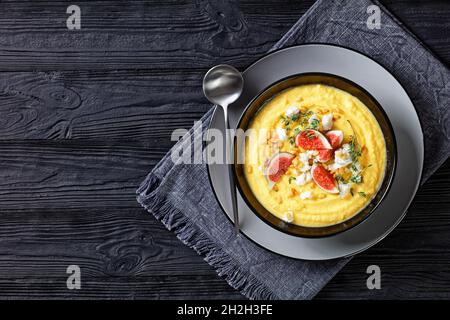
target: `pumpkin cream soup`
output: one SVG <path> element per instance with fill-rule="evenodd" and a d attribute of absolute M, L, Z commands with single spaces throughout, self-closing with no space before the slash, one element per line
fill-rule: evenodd
<path fill-rule="evenodd" d="M 294 87 L 284 91 L 267 102 L 257 113 L 250 124 L 249 129 L 253 129 L 257 138 L 246 144 L 244 170 L 249 185 L 259 202 L 271 213 L 289 223 L 310 227 L 321 227 L 337 224 L 351 218 L 367 206 L 379 189 L 384 178 L 386 162 L 386 147 L 382 131 L 377 121 L 369 109 L 359 99 L 344 91 L 327 85 L 315 84 Z"/>

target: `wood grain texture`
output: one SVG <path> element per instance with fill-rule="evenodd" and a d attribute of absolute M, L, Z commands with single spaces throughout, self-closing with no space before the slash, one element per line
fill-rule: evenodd
<path fill-rule="evenodd" d="M 8 72 L 0 73 L 0 96 L 2 100 L 0 107 L 1 115 L 0 140 L 17 139 L 71 139 L 108 140 L 136 140 L 152 142 L 152 139 L 170 140 L 170 133 L 177 128 L 188 128 L 205 113 L 210 106 L 201 93 L 201 73 L 197 71 L 183 70 L 168 71 L 148 70 L 125 70 L 101 71 L 53 72 Z"/>
<path fill-rule="evenodd" d="M 1 1 L 0 7 L 0 165 L 0 298 L 176 298 L 243 298 L 240 294 L 217 276 L 211 267 L 142 209 L 135 201 L 135 189 L 150 170 L 171 147 L 170 134 L 174 128 L 189 128 L 210 106 L 201 95 L 201 79 L 207 68 L 219 62 L 231 63 L 242 69 L 266 52 L 315 1 L 256 1 L 153 1 L 78 1 L 82 11 L 82 31 L 69 31 L 65 28 L 66 8 L 71 3 L 64 1 Z M 318 298 L 450 298 L 450 160 L 420 191 L 406 219 L 389 237 L 373 248 L 357 257 L 319 294 Z M 447 64 L 450 60 L 450 4 L 444 1 L 390 1 L 383 2 L 401 19 Z M 383 269 L 382 290 L 372 291 L 365 289 L 366 266 L 377 263 Z M 82 291 L 66 290 L 66 267 L 77 263 L 82 269 Z"/>
<path fill-rule="evenodd" d="M 235 292 L 198 256 L 194 254 L 158 222 L 137 207 L 128 209 L 119 208 L 115 209 L 107 208 L 81 210 L 68 208 L 24 209 L 3 211 L 0 231 L 0 297 L 11 297 L 56 298 L 61 296 L 75 298 L 101 297 L 106 298 L 149 298 L 153 299 L 168 298 L 219 298 L 226 294 L 233 298 L 240 298 L 239 294 Z M 79 265 L 82 271 L 82 291 L 68 291 L 66 285 L 66 267 L 71 264 Z"/>
<path fill-rule="evenodd" d="M 265 53 L 314 1 L 277 3 L 273 0 L 265 4 L 270 8 L 274 20 L 266 20 L 264 15 L 253 15 L 251 21 L 247 21 L 246 16 L 240 11 L 238 1 L 210 1 L 206 0 L 184 1 L 157 1 L 124 2 L 118 1 L 80 1 L 76 3 L 81 7 L 82 21 L 81 30 L 68 32 L 65 26 L 67 16 L 65 12 L 68 5 L 67 1 L 43 2 L 23 2 L 17 1 L 2 3 L 4 12 L 13 12 L 1 19 L 2 30 L 6 30 L 0 41 L 0 70 L 35 70 L 128 69 L 207 68 L 214 64 L 225 61 L 239 67 L 246 66 L 250 60 Z M 258 6 L 255 2 L 250 8 Z M 281 20 L 276 17 L 283 16 Z"/>

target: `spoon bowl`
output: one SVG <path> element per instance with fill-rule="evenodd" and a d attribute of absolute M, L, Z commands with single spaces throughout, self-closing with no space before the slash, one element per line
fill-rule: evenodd
<path fill-rule="evenodd" d="M 209 101 L 219 106 L 226 107 L 238 99 L 242 92 L 244 82 L 241 73 L 233 67 L 228 65 L 219 65 L 210 69 L 206 74 L 203 81 L 203 90 L 204 94 Z"/>

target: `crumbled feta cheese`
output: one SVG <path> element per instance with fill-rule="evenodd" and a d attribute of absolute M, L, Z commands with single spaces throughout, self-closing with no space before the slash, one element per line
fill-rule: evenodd
<path fill-rule="evenodd" d="M 347 166 L 352 163 L 352 159 L 350 153 L 350 148 L 349 144 L 344 144 L 341 148 L 336 150 L 335 152 L 334 163 L 329 166 L 329 170 L 335 171 L 336 170 Z"/>
<path fill-rule="evenodd" d="M 297 176 L 295 181 L 298 186 L 302 186 L 306 184 L 307 183 L 312 180 L 312 177 L 310 172 L 307 172 L 303 173 L 298 176 Z"/>
<path fill-rule="evenodd" d="M 334 163 L 333 163 L 329 165 L 328 168 L 325 169 L 332 171 L 335 171 L 341 167 L 338 166 Z"/>
<path fill-rule="evenodd" d="M 342 150 L 343 150 L 348 153 L 350 152 L 350 144 L 346 143 L 347 144 L 342 145 Z"/>
<path fill-rule="evenodd" d="M 304 163 L 300 170 L 302 172 L 308 172 L 311 168 L 312 167 L 308 164 L 310 163 Z"/>
<path fill-rule="evenodd" d="M 341 168 L 344 166 L 340 165 L 336 164 L 337 163 L 333 163 L 328 166 L 328 170 L 332 171 L 336 171 L 336 170 Z"/>
<path fill-rule="evenodd" d="M 309 125 L 310 125 L 314 122 L 312 121 L 317 121 L 319 120 L 316 114 L 313 114 L 308 120 Z"/>
<path fill-rule="evenodd" d="M 278 127 L 276 128 L 276 132 L 277 134 L 279 139 L 283 141 L 285 141 L 287 138 L 286 130 L 280 127 Z"/>
<path fill-rule="evenodd" d="M 325 131 L 331 130 L 331 129 L 333 125 L 333 114 L 331 113 L 327 114 L 325 114 L 322 118 L 322 126 L 323 130 L 327 130 Z"/>
<path fill-rule="evenodd" d="M 292 210 L 287 210 L 289 211 L 284 212 L 282 216 L 282 220 L 289 223 L 293 222 L 294 218 L 294 214 Z"/>
<path fill-rule="evenodd" d="M 312 198 L 312 194 L 311 191 L 305 191 L 303 192 L 298 196 L 303 200 L 308 199 L 310 199 Z"/>
<path fill-rule="evenodd" d="M 315 156 L 319 155 L 318 154 L 318 151 L 314 150 L 308 150 L 305 152 L 301 153 L 298 155 L 299 159 L 300 162 L 306 163 Z"/>
<path fill-rule="evenodd" d="M 349 183 L 343 183 L 341 182 L 338 184 L 339 188 L 339 192 L 341 197 L 343 198 L 349 194 L 351 188 L 351 184 Z"/>
<path fill-rule="evenodd" d="M 298 107 L 294 106 L 290 106 L 290 108 L 289 106 L 285 113 L 286 116 L 289 117 L 295 114 L 299 113 L 299 111 Z"/>
<path fill-rule="evenodd" d="M 300 169 L 301 172 L 306 172 L 310 170 L 311 168 L 310 163 L 309 165 L 309 160 L 305 160 L 307 161 L 301 161 L 302 165 L 302 167 Z"/>
<path fill-rule="evenodd" d="M 344 167 L 352 163 L 352 160 L 349 150 L 351 150 L 344 145 L 343 147 L 335 151 L 335 165 L 336 165 L 340 167 Z"/>
<path fill-rule="evenodd" d="M 311 168 L 310 163 L 309 165 L 309 160 L 314 158 L 314 157 L 318 155 L 318 152 L 314 150 L 308 150 L 308 151 L 301 153 L 298 156 L 299 160 L 302 164 L 302 169 L 301 167 L 300 171 L 305 172 L 310 170 Z"/>
<path fill-rule="evenodd" d="M 304 153 L 301 153 L 298 155 L 299 161 L 304 163 L 307 162 L 308 162 L 309 158 L 309 156 L 307 152 L 302 152 Z"/>

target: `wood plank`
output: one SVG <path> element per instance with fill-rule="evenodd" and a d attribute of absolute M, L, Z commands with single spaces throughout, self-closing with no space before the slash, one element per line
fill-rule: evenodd
<path fill-rule="evenodd" d="M 172 299 L 176 300 L 217 299 L 243 299 L 242 295 L 231 287 L 223 280 L 215 276 L 170 276 L 164 277 L 160 276 L 154 277 L 127 276 L 123 277 L 114 276 L 98 278 L 82 278 L 81 290 L 68 290 L 66 286 L 67 277 L 61 272 L 61 276 L 38 278 L 30 277 L 29 279 L 15 278 L 0 280 L 0 296 L 4 299 L 115 299 Z"/>
<path fill-rule="evenodd" d="M 114 209 L 108 208 L 79 210 L 75 209 L 47 209 L 43 210 L 27 209 L 2 211 L 0 229 L 0 297 L 83 298 L 104 296 L 110 298 L 216 298 L 226 294 L 230 297 L 240 298 L 240 294 L 228 286 L 203 259 L 179 241 L 174 234 L 168 231 L 140 207 L 129 209 Z M 81 267 L 82 291 L 69 291 L 66 286 L 66 269 L 71 263 Z"/>
<path fill-rule="evenodd" d="M 92 209 L 54 209 L 55 208 L 37 210 L 33 209 L 7 210 L 1 212 L 2 222 L 0 229 L 0 279 L 14 277 L 26 276 L 31 273 L 38 278 L 54 274 L 71 263 L 86 267 L 82 273 L 87 276 L 96 277 L 117 275 L 122 276 L 163 276 L 184 274 L 189 275 L 215 275 L 213 268 L 203 262 L 202 257 L 192 253 L 192 250 L 184 245 L 159 222 L 152 218 L 150 214 L 140 207 L 125 209 L 96 208 Z M 39 261 L 41 268 L 33 272 L 34 262 Z M 15 260 L 18 268 L 9 270 Z"/>
<path fill-rule="evenodd" d="M 124 70 L 116 71 L 34 72 L 10 72 L 0 73 L 0 109 L 1 117 L 0 140 L 21 139 L 84 139 L 99 140 L 103 139 L 142 140 L 163 139 L 170 140 L 171 132 L 178 128 L 189 128 L 212 106 L 201 93 L 201 83 L 203 72 L 184 70 L 178 70 L 174 72 L 146 70 Z"/>
<path fill-rule="evenodd" d="M 4 13 L 0 20 L 3 32 L 0 41 L 0 71 L 8 71 L 117 69 L 206 68 L 218 63 L 229 63 L 243 68 L 267 51 L 314 2 L 313 0 L 303 1 L 268 1 L 263 3 L 252 1 L 198 1 L 134 1 L 130 3 L 114 1 L 88 1 L 79 3 L 82 11 L 82 30 L 70 31 L 66 29 L 67 3 L 63 1 L 47 2 L 29 2 L 25 1 L 3 2 L 0 7 Z M 450 30 L 450 24 L 446 14 L 450 5 L 444 1 L 429 2 L 388 0 L 385 4 L 397 14 L 434 50 L 444 59 L 450 59 L 450 49 L 445 37 L 439 36 Z"/>
<path fill-rule="evenodd" d="M 7 13 L 0 20 L 0 24 L 4 32 L 0 41 L 0 70 L 76 70 L 85 69 L 185 68 L 205 68 L 223 61 L 239 66 L 244 66 L 267 51 L 305 10 L 311 5 L 314 1 L 297 2 L 287 1 L 279 2 L 271 1 L 271 13 L 289 17 L 275 23 L 269 23 L 263 18 L 261 23 L 248 23 L 239 9 L 239 1 L 198 1 L 140 1 L 126 2 L 114 1 L 89 1 L 77 3 L 81 8 L 81 30 L 69 31 L 66 27 L 66 15 L 67 2 L 62 1 L 48 2 L 24 2 L 2 3 L 1 12 Z"/>
<path fill-rule="evenodd" d="M 136 143 L 107 143 L 88 142 L 81 140 L 65 140 L 59 141 L 44 140 L 22 141 L 6 141 L 0 142 L 0 177 L 3 182 L 0 186 L 0 201 L 2 210 L 26 208 L 30 209 L 45 208 L 83 208 L 98 207 L 109 208 L 136 207 L 135 191 L 150 170 L 168 150 L 168 146 L 164 148 L 164 143 L 155 143 L 150 145 L 146 142 Z"/>

